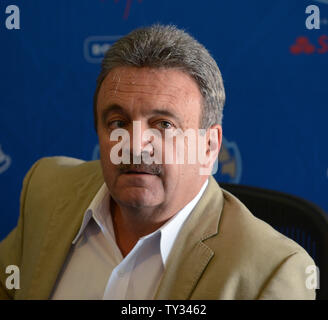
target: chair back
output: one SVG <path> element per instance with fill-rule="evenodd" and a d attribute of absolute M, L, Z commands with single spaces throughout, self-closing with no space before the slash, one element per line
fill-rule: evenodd
<path fill-rule="evenodd" d="M 316 291 L 318 300 L 324 300 L 328 299 L 328 221 L 327 214 L 317 206 L 310 202 L 300 198 L 284 193 L 260 188 L 241 185 L 224 183 L 220 183 L 220 186 L 234 195 L 245 204 L 248 209 L 257 217 L 266 222 L 281 233 L 292 239 L 302 246 L 309 254 L 313 259 L 319 269 L 319 289 Z"/>

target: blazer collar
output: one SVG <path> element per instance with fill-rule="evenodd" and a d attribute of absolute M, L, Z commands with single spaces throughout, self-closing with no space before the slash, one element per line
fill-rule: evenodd
<path fill-rule="evenodd" d="M 213 250 L 205 243 L 207 239 L 217 234 L 219 223 L 224 201 L 222 192 L 212 175 L 209 179 L 209 183 L 202 197 L 186 221 L 176 240 L 168 259 L 166 267 L 154 299 L 184 300 L 189 299 L 201 276 L 205 270 L 214 254 Z"/>

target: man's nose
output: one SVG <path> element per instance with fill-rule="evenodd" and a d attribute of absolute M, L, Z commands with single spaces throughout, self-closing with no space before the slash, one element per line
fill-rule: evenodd
<path fill-rule="evenodd" d="M 133 121 L 132 131 L 132 135 L 130 132 L 130 148 L 131 152 L 134 157 L 139 157 L 144 153 L 149 153 L 151 156 L 153 152 L 153 147 L 151 143 L 151 139 L 147 133 L 148 127 L 147 123 L 143 122 L 144 121 L 136 120 L 138 121 Z"/>

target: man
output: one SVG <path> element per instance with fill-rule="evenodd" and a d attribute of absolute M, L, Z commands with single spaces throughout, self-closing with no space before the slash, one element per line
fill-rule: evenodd
<path fill-rule="evenodd" d="M 94 100 L 95 125 L 99 139 L 101 160 L 89 162 L 63 157 L 44 158 L 36 162 L 25 177 L 21 197 L 21 210 L 18 225 L 0 245 L 0 271 L 5 270 L 7 265 L 18 265 L 20 272 L 20 289 L 6 289 L 6 274 L 0 273 L 0 297 L 12 299 L 315 299 L 315 291 L 306 287 L 306 268 L 315 263 L 301 247 L 252 215 L 242 203 L 231 194 L 221 189 L 209 173 L 219 152 L 222 139 L 222 113 L 225 97 L 221 74 L 215 62 L 206 49 L 188 34 L 172 26 L 154 26 L 136 30 L 121 39 L 109 49 L 103 61 Z M 181 156 L 196 154 L 203 160 L 181 162 Z M 198 139 L 190 143 L 185 134 L 188 130 L 197 134 Z"/>

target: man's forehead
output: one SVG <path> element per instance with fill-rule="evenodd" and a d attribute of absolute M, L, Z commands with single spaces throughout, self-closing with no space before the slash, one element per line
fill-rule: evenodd
<path fill-rule="evenodd" d="M 123 111 L 133 117 L 141 114 L 149 116 L 155 110 L 161 110 L 163 116 L 166 111 L 177 116 L 181 127 L 198 124 L 201 110 L 202 100 L 202 96 L 195 81 L 191 77 L 180 70 L 172 69 L 158 69 L 127 67 L 121 67 L 112 70 L 107 76 L 99 93 L 98 98 L 98 107 L 103 119 L 113 112 L 109 111 L 113 105 L 119 105 Z"/>
<path fill-rule="evenodd" d="M 110 71 L 107 77 L 110 81 L 115 82 L 120 82 L 121 79 L 124 79 L 128 81 L 131 81 L 132 84 L 134 84 L 136 80 L 139 80 L 143 78 L 146 79 L 156 77 L 160 78 L 166 71 L 168 69 L 161 69 L 149 68 L 143 67 L 145 68 L 140 68 L 129 66 L 123 66 L 121 67 L 117 67 Z"/>
<path fill-rule="evenodd" d="M 137 89 L 139 87 L 147 88 L 151 90 L 172 92 L 180 95 L 188 90 L 188 93 L 193 90 L 198 93 L 198 86 L 192 78 L 181 70 L 170 68 L 141 68 L 125 66 L 115 68 L 108 73 L 103 83 L 107 90 L 111 90 L 126 86 L 133 86 Z"/>

